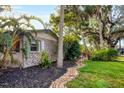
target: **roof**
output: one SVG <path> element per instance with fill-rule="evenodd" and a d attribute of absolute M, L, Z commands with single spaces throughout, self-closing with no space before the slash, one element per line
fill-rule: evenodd
<path fill-rule="evenodd" d="M 55 34 L 52 30 L 48 29 L 36 29 L 36 32 L 42 32 L 48 34 L 49 34 L 54 37 L 54 38 L 58 40 L 58 35 L 57 37 L 56 32 Z"/>
<path fill-rule="evenodd" d="M 57 34 L 52 31 L 53 30 L 47 29 L 36 29 L 36 32 L 42 32 L 48 34 L 49 34 L 55 38 L 57 41 L 58 39 L 58 38 Z M 11 33 L 9 32 L 4 32 L 7 33 Z M 30 29 L 30 31 L 31 31 L 31 30 Z"/>

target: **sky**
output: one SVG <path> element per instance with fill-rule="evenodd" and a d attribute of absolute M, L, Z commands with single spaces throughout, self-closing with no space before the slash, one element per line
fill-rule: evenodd
<path fill-rule="evenodd" d="M 10 15 L 12 15 L 16 16 L 25 14 L 30 15 L 36 16 L 41 18 L 45 23 L 49 23 L 49 20 L 50 14 L 55 12 L 57 6 L 53 5 L 14 5 L 13 7 L 12 5 L 12 10 Z M 32 21 L 32 24 L 35 25 L 35 28 L 40 29 L 44 28 L 43 27 L 43 25 L 42 27 L 40 23 L 36 21 Z M 5 15 L 9 15 L 6 11 Z"/>

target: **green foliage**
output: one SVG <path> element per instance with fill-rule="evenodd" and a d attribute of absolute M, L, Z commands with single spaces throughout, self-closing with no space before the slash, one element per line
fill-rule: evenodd
<path fill-rule="evenodd" d="M 80 52 L 81 54 L 80 48 L 79 39 L 73 35 L 68 35 L 64 37 L 64 59 L 67 60 L 74 60 L 80 57 Z"/>
<path fill-rule="evenodd" d="M 24 15 L 17 18 L 13 17 L 5 17 L 1 16 L 0 19 L 1 24 L 0 25 L 0 51 L 3 55 L 3 63 L 6 63 L 7 59 L 8 56 L 9 55 L 10 56 L 11 56 L 11 61 L 13 60 L 13 56 L 12 58 L 13 54 L 12 53 L 14 49 L 13 49 L 17 43 L 18 42 L 20 42 L 24 36 L 27 39 L 25 43 L 24 41 L 25 44 L 24 44 L 22 49 L 21 49 L 23 53 L 24 53 L 26 58 L 27 58 L 29 46 L 28 48 L 29 45 L 26 44 L 30 43 L 34 38 L 35 40 L 36 32 L 35 28 L 30 22 L 31 20 L 35 20 L 40 22 L 43 26 L 45 29 L 45 26 L 43 22 L 40 18 L 33 16 L 28 16 Z M 4 53 L 5 51 L 6 53 Z M 7 54 L 8 54 L 8 55 L 5 55 Z M 30 29 L 32 30 L 29 30 Z M 32 34 L 33 33 L 35 34 Z"/>
<path fill-rule="evenodd" d="M 124 18 L 123 17 L 124 14 L 123 9 L 124 11 L 123 6 L 107 5 L 72 5 L 67 5 L 65 6 L 64 19 L 64 34 L 72 33 L 77 35 L 81 37 L 82 37 L 82 34 L 92 46 L 88 46 L 91 47 L 93 47 L 93 49 L 97 49 L 98 51 L 101 47 L 100 46 L 100 36 L 99 33 L 100 27 L 102 31 L 102 35 L 101 37 L 103 37 L 104 47 L 110 48 L 108 47 L 114 48 L 121 36 L 122 38 L 123 36 L 124 31 L 123 28 L 123 22 Z M 57 13 L 52 14 L 50 18 L 50 22 L 55 32 L 58 33 L 58 27 L 60 19 L 60 17 L 58 13 L 58 11 L 55 12 Z M 101 22 L 103 25 L 101 28 L 100 26 Z M 110 19 L 114 19 L 115 20 L 114 22 Z M 112 26 L 108 26 L 109 23 Z M 120 32 L 120 28 L 122 28 L 122 29 Z M 117 15 L 120 14 L 120 16 Z"/>
<path fill-rule="evenodd" d="M 15 59 L 13 59 L 12 62 L 12 64 L 18 64 L 19 62 L 19 60 Z"/>
<path fill-rule="evenodd" d="M 90 58 L 94 61 L 109 61 L 114 60 L 112 59 L 118 55 L 118 54 L 117 50 L 113 49 L 103 49 L 105 50 L 100 50 L 96 51 L 92 54 L 92 58 Z"/>
<path fill-rule="evenodd" d="M 60 16 L 56 16 L 55 14 L 51 14 L 50 19 L 50 24 L 51 24 L 53 28 L 52 28 L 55 33 L 58 33 L 58 25 L 60 20 Z"/>
<path fill-rule="evenodd" d="M 84 21 L 80 21 L 80 17 L 76 15 L 78 14 L 76 13 L 75 12 L 70 10 L 69 8 L 65 8 L 64 15 L 64 26 L 65 30 L 64 28 L 64 34 L 72 33 L 79 33 L 79 29 L 78 31 L 80 24 L 85 24 L 85 22 Z M 58 34 L 58 30 L 60 18 L 59 12 L 57 11 L 56 13 L 52 14 L 51 13 L 50 19 L 50 23 L 52 26 L 53 31 L 57 34 Z M 70 5 L 69 7 L 71 7 Z M 57 10 L 59 10 L 58 8 Z M 76 34 L 78 35 L 80 34 Z"/>
<path fill-rule="evenodd" d="M 9 50 L 12 46 L 12 37 L 10 33 L 6 32 L 1 34 L 0 35 L 0 44 L 2 48 L 3 44 L 7 46 L 7 47 Z"/>
<path fill-rule="evenodd" d="M 80 51 L 82 54 L 85 50 L 85 46 L 84 45 L 80 45 Z"/>
<path fill-rule="evenodd" d="M 25 41 L 24 44 L 23 48 L 21 48 L 22 51 L 27 61 L 27 59 L 30 51 L 30 47 L 29 47 L 31 42 L 27 41 Z"/>
<path fill-rule="evenodd" d="M 40 67 L 43 68 L 48 68 L 52 65 L 52 61 L 49 56 L 47 52 L 46 51 L 42 51 L 40 57 Z"/>

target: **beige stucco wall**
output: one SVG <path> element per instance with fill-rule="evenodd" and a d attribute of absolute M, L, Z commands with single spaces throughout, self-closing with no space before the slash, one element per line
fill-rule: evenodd
<path fill-rule="evenodd" d="M 16 64 L 10 64 L 11 67 L 17 67 L 22 66 L 23 62 L 23 58 L 21 52 L 17 52 L 19 53 L 14 53 L 14 55 L 13 53 L 14 59 L 18 60 L 18 63 Z"/>
<path fill-rule="evenodd" d="M 12 63 L 10 62 L 6 64 L 8 68 L 9 67 L 15 67 L 13 68 L 17 67 L 22 66 L 23 62 L 23 58 L 21 53 L 20 52 L 18 53 L 14 53 L 13 55 L 14 59 L 18 61 L 17 63 Z M 2 60 L 3 55 L 0 53 L 0 60 Z"/>
<path fill-rule="evenodd" d="M 37 32 L 37 36 L 35 36 L 39 39 L 44 39 L 51 40 L 56 42 L 58 40 L 56 39 L 51 35 L 43 32 Z"/>

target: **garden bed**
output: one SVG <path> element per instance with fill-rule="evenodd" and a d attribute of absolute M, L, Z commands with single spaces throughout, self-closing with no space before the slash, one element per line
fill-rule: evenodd
<path fill-rule="evenodd" d="M 0 73 L 0 87 L 4 87 L 8 88 L 11 87 L 16 88 L 14 87 L 19 88 L 37 88 L 39 87 L 46 88 L 50 86 L 52 82 L 53 81 L 60 77 L 61 76 L 65 73 L 66 73 L 68 67 L 71 67 L 75 65 L 74 63 L 70 62 L 64 62 L 64 67 L 60 69 L 58 67 L 57 69 L 54 63 L 53 66 L 47 69 L 42 69 L 38 66 L 31 67 L 29 68 L 21 69 L 17 68 L 15 69 L 1 70 Z"/>

